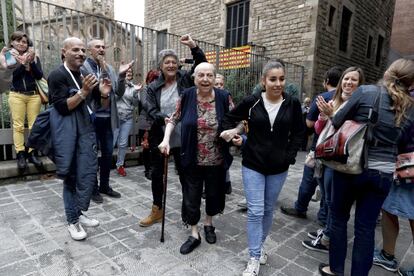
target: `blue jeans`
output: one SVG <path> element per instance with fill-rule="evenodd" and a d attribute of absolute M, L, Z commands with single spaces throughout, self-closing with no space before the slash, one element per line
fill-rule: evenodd
<path fill-rule="evenodd" d="M 128 142 L 129 135 L 133 125 L 133 118 L 130 119 L 125 121 L 121 120 L 120 121 L 120 128 L 115 131 L 114 132 L 114 144 L 117 143 L 118 147 L 118 152 L 116 166 L 117 168 L 124 165 L 124 163 Z"/>
<path fill-rule="evenodd" d="M 297 201 L 295 203 L 295 209 L 299 212 L 307 212 L 308 207 L 311 199 L 315 192 L 317 186 L 320 185 L 322 198 L 320 204 L 320 208 L 318 214 L 318 220 L 322 222 L 322 223 L 326 223 L 327 210 L 324 203 L 324 190 L 322 186 L 319 182 L 317 178 L 314 178 L 314 169 L 309 167 L 305 165 L 303 172 L 302 180 L 299 188 Z"/>
<path fill-rule="evenodd" d="M 88 211 L 90 200 L 96 181 L 96 173 L 98 165 L 97 159 L 96 140 L 95 133 L 91 132 L 80 136 L 77 142 L 76 152 L 72 161 L 69 174 L 68 174 L 63 183 L 63 198 L 66 217 L 68 223 L 73 224 L 77 223 L 82 211 Z"/>
<path fill-rule="evenodd" d="M 97 181 L 93 193 L 96 194 L 100 191 L 102 192 L 106 192 L 110 190 L 109 183 L 110 170 L 112 165 L 113 143 L 113 134 L 111 126 L 111 117 L 104 118 L 100 117 L 96 117 L 95 122 L 94 120 L 97 141 L 100 147 L 101 155 L 99 162 L 100 180 L 98 189 L 98 185 Z"/>
<path fill-rule="evenodd" d="M 330 237 L 331 217 L 331 206 L 332 198 L 331 200 L 332 192 L 333 174 L 334 170 L 330 168 L 325 166 L 324 169 L 323 180 L 324 194 L 325 198 L 324 203 L 327 209 L 326 224 L 324 231 L 323 229 L 324 238 L 326 241 Z"/>
<path fill-rule="evenodd" d="M 384 173 L 374 170 L 369 169 L 364 171 L 359 175 L 350 175 L 334 171 L 333 176 L 331 211 L 331 226 L 329 256 L 329 261 L 331 270 L 338 275 L 343 275 L 348 242 L 347 237 L 347 223 L 350 217 L 350 213 L 353 203 L 356 202 L 355 209 L 354 242 L 352 254 L 352 262 L 351 275 L 360 276 L 368 275 L 373 263 L 373 256 L 375 241 L 375 233 L 376 221 L 383 203 L 389 192 L 392 182 L 392 174 Z"/>
<path fill-rule="evenodd" d="M 260 258 L 261 248 L 270 230 L 272 223 L 274 207 L 280 192 L 287 177 L 288 171 L 274 175 L 264 175 L 260 173 L 243 166 L 242 169 L 242 174 L 245 194 L 247 201 L 248 212 L 247 213 L 247 229 L 249 253 L 250 257 L 258 259 Z"/>

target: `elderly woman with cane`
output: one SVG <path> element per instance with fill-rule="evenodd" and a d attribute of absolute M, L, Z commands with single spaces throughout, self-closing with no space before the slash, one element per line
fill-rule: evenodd
<path fill-rule="evenodd" d="M 176 103 L 184 89 L 194 85 L 191 75 L 195 67 L 202 62 L 206 62 L 206 58 L 202 50 L 200 49 L 189 35 L 183 35 L 180 40 L 181 44 L 188 46 L 191 50 L 195 62 L 192 68 L 189 72 L 178 69 L 178 58 L 176 52 L 171 49 L 166 49 L 159 52 L 159 64 L 161 75 L 147 87 L 146 101 L 145 105 L 149 119 L 153 121 L 149 134 L 149 144 L 151 152 L 151 167 L 152 171 L 151 178 L 151 184 L 153 199 L 152 209 L 150 214 L 139 222 L 139 226 L 147 227 L 161 221 L 163 213 L 162 207 L 163 187 L 162 179 L 163 163 L 163 158 L 157 148 L 164 137 L 165 119 L 171 116 L 175 109 Z M 181 184 L 183 183 L 180 159 L 180 126 L 177 126 L 172 136 L 171 143 L 171 152 L 174 158 L 180 179 Z"/>
<path fill-rule="evenodd" d="M 187 254 L 191 252 L 202 242 L 197 225 L 200 219 L 200 212 L 201 196 L 204 183 L 206 195 L 206 215 L 204 223 L 205 240 L 211 244 L 216 242 L 215 228 L 212 223 L 212 217 L 224 211 L 225 199 L 225 172 L 232 162 L 232 158 L 228 150 L 228 144 L 219 138 L 222 120 L 232 104 L 231 98 L 228 92 L 214 88 L 215 74 L 215 69 L 213 65 L 208 63 L 201 63 L 195 69 L 194 78 L 195 86 L 184 91 L 178 104 L 175 112 L 168 121 L 163 141 L 159 146 L 160 151 L 167 155 L 170 150 L 170 135 L 179 121 L 182 125 L 181 146 L 181 159 L 183 170 L 183 199 L 182 218 L 185 223 L 191 225 L 191 234 L 180 249 L 180 254 Z"/>

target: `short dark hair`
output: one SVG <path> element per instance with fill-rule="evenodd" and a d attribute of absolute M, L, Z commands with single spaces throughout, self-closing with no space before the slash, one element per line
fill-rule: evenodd
<path fill-rule="evenodd" d="M 28 47 L 32 47 L 33 45 L 32 41 L 29 38 L 27 34 L 21 31 L 16 31 L 12 33 L 10 38 L 9 45 L 7 46 L 11 47 L 11 42 L 16 40 L 19 41 L 24 37 L 27 41 Z"/>
<path fill-rule="evenodd" d="M 333 67 L 332 67 L 326 71 L 324 78 L 325 83 L 331 85 L 332 87 L 336 87 L 337 86 L 342 74 L 342 71 L 340 67 L 339 66 L 335 66 Z"/>

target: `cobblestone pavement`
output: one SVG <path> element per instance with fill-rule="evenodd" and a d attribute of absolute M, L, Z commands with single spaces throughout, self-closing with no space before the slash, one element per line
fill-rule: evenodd
<path fill-rule="evenodd" d="M 238 209 L 237 205 L 243 198 L 240 168 L 240 159 L 236 159 L 231 170 L 233 193 L 228 196 L 224 214 L 214 220 L 218 237 L 217 244 L 211 245 L 202 240 L 202 245 L 189 255 L 180 255 L 179 248 L 189 234 L 189 230 L 182 226 L 180 217 L 181 191 L 173 166 L 170 162 L 167 206 L 165 243 L 160 243 L 160 223 L 148 228 L 139 227 L 137 221 L 149 213 L 152 202 L 150 182 L 143 177 L 143 166 L 127 168 L 128 177 L 120 177 L 113 171 L 111 175 L 111 186 L 123 194 L 121 199 L 104 198 L 104 203 L 99 205 L 92 203 L 88 215 L 99 219 L 101 223 L 100 227 L 87 229 L 88 237 L 85 241 L 78 242 L 71 240 L 66 228 L 62 197 L 62 183 L 58 180 L 32 181 L 0 186 L 0 275 L 181 275 L 241 275 L 248 257 L 246 245 L 246 214 Z M 299 162 L 289 170 L 288 180 L 283 189 L 277 206 L 272 230 L 265 245 L 269 253 L 268 263 L 260 268 L 260 275 L 318 275 L 317 270 L 319 262 L 327 262 L 327 255 L 305 249 L 301 244 L 308 231 L 314 231 L 318 226 L 315 221 L 319 203 L 311 202 L 307 219 L 295 219 L 281 214 L 279 210 L 280 203 L 294 202 L 302 174 L 303 162 Z M 397 256 L 401 261 L 403 266 L 413 265 L 414 251 L 407 221 L 403 221 L 397 247 Z M 369 275 L 393 275 L 375 266 Z M 377 228 L 377 243 L 380 243 L 380 228 Z M 304 152 L 298 155 L 298 160 L 304 160 Z M 348 236 L 352 237 L 352 227 L 348 227 Z M 349 238 L 350 249 L 353 240 Z M 349 270 L 349 249 L 347 264 Z"/>

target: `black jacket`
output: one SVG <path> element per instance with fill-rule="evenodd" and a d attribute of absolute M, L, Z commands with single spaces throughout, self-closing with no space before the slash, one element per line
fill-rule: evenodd
<path fill-rule="evenodd" d="M 20 64 L 17 67 L 13 72 L 13 77 L 11 87 L 11 91 L 36 91 L 36 84 L 35 80 L 39 80 L 43 77 L 43 73 L 39 57 L 36 57 L 36 62 L 30 63 L 30 71 L 26 71 L 25 66 Z"/>
<path fill-rule="evenodd" d="M 243 99 L 241 103 L 228 113 L 226 115 L 223 120 L 223 129 L 229 129 L 235 127 L 238 122 L 244 120 L 248 120 L 248 127 L 247 140 L 244 146 L 242 154 L 243 158 L 242 165 L 265 175 L 269 175 L 281 173 L 287 170 L 290 164 L 294 164 L 296 155 L 301 146 L 306 131 L 302 116 L 301 105 L 298 99 L 290 96 L 283 93 L 284 100 L 277 115 L 272 129 L 267 111 L 266 110 L 261 95 L 250 95 Z"/>
<path fill-rule="evenodd" d="M 162 141 L 164 133 L 161 127 L 165 125 L 164 120 L 168 115 L 161 112 L 160 105 L 161 91 L 165 84 L 165 80 L 163 74 L 161 74 L 156 81 L 152 82 L 147 88 L 146 101 L 144 108 L 146 109 L 149 119 L 153 122 L 151 129 L 150 138 L 150 142 L 153 146 L 157 146 Z M 177 83 L 177 87 L 180 97 L 184 89 L 194 86 L 194 82 L 192 78 L 192 75 L 196 66 L 203 62 L 207 62 L 204 52 L 197 46 L 197 47 L 191 49 L 191 52 L 195 61 L 190 71 L 179 70 L 176 77 Z"/>

